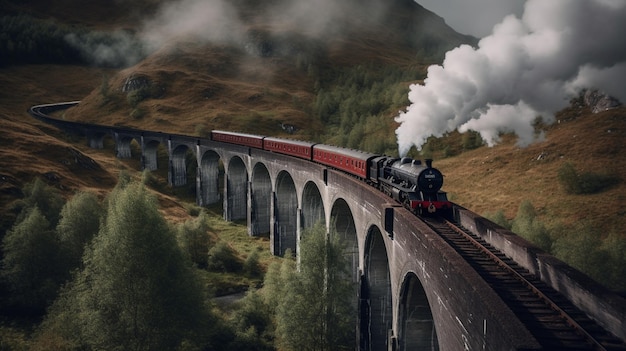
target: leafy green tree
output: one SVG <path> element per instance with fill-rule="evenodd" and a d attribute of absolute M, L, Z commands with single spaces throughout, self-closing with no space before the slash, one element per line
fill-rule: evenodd
<path fill-rule="evenodd" d="M 472 150 L 482 146 L 484 142 L 482 138 L 478 132 L 471 130 L 464 133 L 463 132 L 461 144 L 462 142 L 462 148 L 465 150 Z"/>
<path fill-rule="evenodd" d="M 336 234 L 327 236 L 324 225 L 318 224 L 304 232 L 301 244 L 301 253 L 299 270 L 289 272 L 289 268 L 294 266 L 288 262 L 277 280 L 275 268 L 268 284 L 282 283 L 282 287 L 270 286 L 270 292 L 282 291 L 282 295 L 276 306 L 276 333 L 281 347 L 291 350 L 342 350 L 353 349 L 355 342 L 354 326 L 356 313 L 352 299 L 353 284 L 347 278 L 349 265 L 344 256 L 344 250 Z"/>
<path fill-rule="evenodd" d="M 231 323 L 235 332 L 235 339 L 231 346 L 232 350 L 272 350 L 273 333 L 272 318 L 269 308 L 265 302 L 262 295 L 253 289 L 246 293 L 246 296 L 239 302 L 231 320 Z"/>
<path fill-rule="evenodd" d="M 53 307 L 46 325 L 53 329 L 57 327 L 63 337 L 82 348 L 109 350 L 140 350 L 173 349 L 207 334 L 213 320 L 205 307 L 205 297 L 199 280 L 188 264 L 167 224 L 157 209 L 156 201 L 142 184 L 130 183 L 124 188 L 119 188 L 111 194 L 105 219 L 98 234 L 84 257 L 84 268 Z"/>
<path fill-rule="evenodd" d="M 243 264 L 243 269 L 244 273 L 251 277 L 258 277 L 262 275 L 263 271 L 259 261 L 260 257 L 259 252 L 255 250 L 249 254 Z"/>
<path fill-rule="evenodd" d="M 64 206 L 61 211 L 61 218 L 56 228 L 56 231 L 67 266 L 68 271 L 79 267 L 82 262 L 82 257 L 85 247 L 99 231 L 100 223 L 104 210 L 95 194 L 87 192 L 79 192 L 70 199 Z"/>
<path fill-rule="evenodd" d="M 238 272 L 242 270 L 243 266 L 241 260 L 237 255 L 237 252 L 224 241 L 219 241 L 216 245 L 211 248 L 208 253 L 208 269 L 217 272 Z"/>
<path fill-rule="evenodd" d="M 25 217 L 29 214 L 31 208 L 38 207 L 40 212 L 49 222 L 52 226 L 56 226 L 58 222 L 61 210 L 64 205 L 64 200 L 56 189 L 46 184 L 39 178 L 35 178 L 32 182 L 26 184 L 23 189 L 24 197 L 21 202 L 22 211 L 18 217 L 16 222 L 20 222 Z"/>
<path fill-rule="evenodd" d="M 486 212 L 483 216 L 488 219 L 497 224 L 505 228 L 510 230 L 511 228 L 511 221 L 508 220 L 505 215 L 503 210 L 501 209 L 494 212 Z"/>
<path fill-rule="evenodd" d="M 608 254 L 606 259 L 608 268 L 607 286 L 618 291 L 626 292 L 626 238 L 618 231 L 612 231 L 609 235 L 603 242 L 602 246 L 602 250 Z"/>
<path fill-rule="evenodd" d="M 264 278 L 264 284 L 263 295 L 267 305 L 270 309 L 271 313 L 275 315 L 283 297 L 286 293 L 286 287 L 284 282 L 296 279 L 295 278 L 297 267 L 291 249 L 287 249 L 284 255 L 285 259 L 280 262 L 274 262 L 270 264 Z"/>
<path fill-rule="evenodd" d="M 512 223 L 511 229 L 512 231 L 530 241 L 545 251 L 550 252 L 552 248 L 552 241 L 549 232 L 543 223 L 538 217 L 535 209 L 531 202 L 526 200 L 521 203 L 516 216 Z"/>
<path fill-rule="evenodd" d="M 199 268 L 206 269 L 208 266 L 208 257 L 210 238 L 208 232 L 209 228 L 208 221 L 208 215 L 203 211 L 194 219 L 186 221 L 176 227 L 176 235 L 179 244 L 192 262 Z"/>
<path fill-rule="evenodd" d="M 581 193 L 580 185 L 577 172 L 574 167 L 570 162 L 565 162 L 559 169 L 558 173 L 558 177 L 559 181 L 564 188 L 567 193 L 573 194 L 577 194 Z"/>
<path fill-rule="evenodd" d="M 600 282 L 607 283 L 609 272 L 611 268 L 608 259 L 607 254 L 602 248 L 602 240 L 599 233 L 595 231 L 593 226 L 589 223 L 583 221 L 570 228 L 560 228 L 562 232 L 559 235 L 553 246 L 553 254 L 560 259 Z"/>
<path fill-rule="evenodd" d="M 2 276 L 11 291 L 10 300 L 28 314 L 40 314 L 45 310 L 46 306 L 54 300 L 60 283 L 58 263 L 58 245 L 53 231 L 48 220 L 43 215 L 37 206 L 27 211 L 24 219 L 13 227 L 3 239 L 2 243 L 4 255 L 2 262 Z"/>
<path fill-rule="evenodd" d="M 601 192 L 619 183 L 621 179 L 617 176 L 609 174 L 596 173 L 592 172 L 585 172 L 579 173 L 570 162 L 566 162 L 558 169 L 558 177 L 559 181 L 567 193 L 572 194 L 592 194 Z"/>

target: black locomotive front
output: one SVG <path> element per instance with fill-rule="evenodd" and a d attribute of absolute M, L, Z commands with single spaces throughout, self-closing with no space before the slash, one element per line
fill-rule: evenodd
<path fill-rule="evenodd" d="M 393 182 L 401 185 L 406 188 L 410 188 L 416 191 L 420 191 L 426 194 L 431 194 L 436 193 L 443 187 L 443 174 L 437 169 L 432 167 L 432 160 L 426 160 L 425 164 L 418 160 L 414 160 L 409 158 L 404 158 L 394 161 L 388 166 L 388 175 L 393 178 Z"/>

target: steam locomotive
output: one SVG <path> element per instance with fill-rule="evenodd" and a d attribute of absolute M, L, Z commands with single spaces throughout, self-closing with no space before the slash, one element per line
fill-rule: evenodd
<path fill-rule="evenodd" d="M 428 159 L 423 162 L 409 158 L 394 158 L 350 149 L 309 142 L 215 130 L 211 132 L 211 140 L 251 147 L 288 155 L 319 163 L 343 171 L 364 181 L 374 186 L 418 215 L 448 214 L 452 208 L 452 203 L 448 201 L 446 193 L 441 190 L 443 183 L 443 176 L 441 172 L 432 166 L 432 160 Z"/>

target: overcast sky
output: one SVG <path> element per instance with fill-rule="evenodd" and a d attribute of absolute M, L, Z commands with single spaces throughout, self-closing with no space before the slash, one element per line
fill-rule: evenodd
<path fill-rule="evenodd" d="M 523 6 L 526 0 L 416 0 L 416 2 L 433 12 L 444 18 L 447 24 L 457 31 L 463 34 L 469 34 L 481 38 L 491 33 L 493 26 L 501 21 L 506 15 L 514 13 L 519 17 L 523 11 Z"/>

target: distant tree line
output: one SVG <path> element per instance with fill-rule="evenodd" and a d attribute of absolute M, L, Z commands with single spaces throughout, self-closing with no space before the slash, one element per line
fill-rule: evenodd
<path fill-rule="evenodd" d="M 321 142 L 383 154 L 397 154 L 397 144 L 390 121 L 397 112 L 408 105 L 408 84 L 423 78 L 423 72 L 417 68 L 402 69 L 398 67 L 387 65 L 380 67 L 358 65 L 360 66 L 331 68 L 329 72 L 321 72 L 314 70 L 318 80 L 316 84 L 316 97 L 312 113 L 326 126 L 325 134 L 320 136 Z"/>
<path fill-rule="evenodd" d="M 26 15 L 0 16 L 0 67 L 17 64 L 93 64 L 106 67 L 119 67 L 127 65 L 137 60 L 143 54 L 143 45 L 129 33 L 90 31 L 86 29 L 62 24 L 52 20 L 39 19 Z"/>

